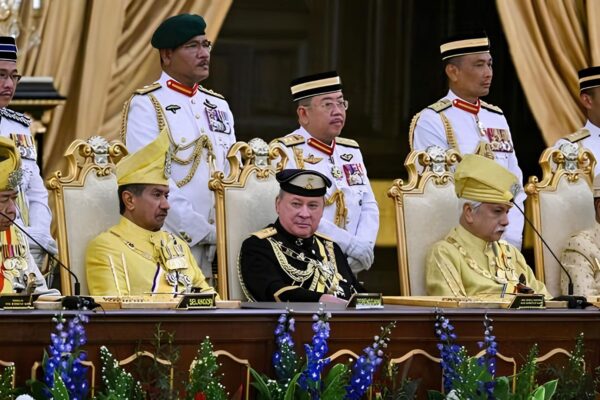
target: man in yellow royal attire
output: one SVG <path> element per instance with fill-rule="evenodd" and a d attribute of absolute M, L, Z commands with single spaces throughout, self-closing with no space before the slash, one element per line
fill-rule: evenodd
<path fill-rule="evenodd" d="M 456 168 L 455 175 L 455 192 L 461 200 L 461 214 L 458 225 L 442 240 L 434 244 L 428 254 L 426 261 L 426 283 L 428 295 L 464 297 L 501 297 L 504 292 L 513 293 L 525 284 L 535 292 L 551 297 L 544 284 L 536 280 L 533 272 L 518 249 L 501 239 L 509 223 L 508 213 L 512 206 L 512 201 L 520 189 L 520 182 L 516 176 L 493 160 L 479 155 L 467 154 Z"/>
<path fill-rule="evenodd" d="M 86 254 L 86 270 L 89 290 L 91 295 L 137 295 L 155 293 L 189 292 L 193 288 L 198 288 L 202 291 L 212 291 L 190 251 L 189 247 L 184 241 L 161 229 L 163 225 L 169 209 L 168 195 L 169 189 L 168 179 L 170 174 L 171 162 L 168 136 L 164 129 L 154 141 L 120 161 L 116 168 L 120 209 L 122 217 L 119 223 L 89 242 Z"/>
<path fill-rule="evenodd" d="M 0 293 L 29 292 L 52 294 L 60 294 L 54 289 L 48 290 L 46 283 L 31 254 L 27 239 L 14 225 L 13 221 L 17 218 L 17 208 L 16 204 L 23 178 L 20 155 L 13 140 L 0 136 Z"/>

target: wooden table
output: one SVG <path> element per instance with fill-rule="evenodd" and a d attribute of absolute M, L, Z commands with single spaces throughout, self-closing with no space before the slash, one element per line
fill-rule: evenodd
<path fill-rule="evenodd" d="M 89 313 L 90 320 L 86 327 L 88 342 L 85 348 L 89 358 L 96 366 L 96 383 L 100 378 L 99 346 L 104 345 L 119 359 L 123 359 L 135 352 L 139 343 L 147 349 L 159 322 L 162 329 L 175 334 L 175 345 L 179 347 L 181 355 L 176 369 L 182 373 L 178 382 L 183 380 L 203 338 L 209 335 L 216 350 L 226 350 L 241 358 L 248 359 L 253 367 L 260 371 L 271 372 L 271 356 L 275 347 L 273 332 L 282 309 L 219 309 L 204 311 L 145 310 L 125 310 Z M 538 310 L 534 311 L 463 309 L 444 309 L 444 313 L 455 326 L 459 344 L 465 344 L 473 355 L 477 350 L 477 342 L 483 339 L 483 315 L 487 312 L 494 322 L 494 330 L 501 354 L 515 358 L 520 365 L 532 345 L 538 342 L 541 356 L 555 348 L 573 349 L 576 335 L 582 331 L 585 335 L 587 367 L 600 366 L 600 312 L 593 308 L 589 310 Z M 433 308 L 420 307 L 387 306 L 383 309 L 360 311 L 332 310 L 331 324 L 330 353 L 343 348 L 350 349 L 357 353 L 370 344 L 381 326 L 393 321 L 398 321 L 388 350 L 392 357 L 398 357 L 418 347 L 438 357 L 433 327 L 435 317 Z M 54 325 L 50 320 L 55 313 L 46 311 L 0 311 L 0 359 L 16 362 L 17 382 L 19 386 L 31 377 L 31 366 L 42 359 L 43 349 L 49 345 Z M 312 317 L 318 306 L 295 304 L 296 331 L 294 337 L 299 355 L 305 353 L 299 345 L 310 342 Z M 421 358 L 411 363 L 409 376 L 423 378 L 422 387 L 439 388 L 441 371 L 429 361 Z M 240 381 L 241 372 L 228 364 L 223 366 L 226 386 L 231 389 L 236 388 Z M 501 374 L 511 373 L 510 365 L 498 361 Z"/>

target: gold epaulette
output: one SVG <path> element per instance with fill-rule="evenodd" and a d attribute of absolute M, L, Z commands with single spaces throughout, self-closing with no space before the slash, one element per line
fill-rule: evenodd
<path fill-rule="evenodd" d="M 330 237 L 326 235 L 319 232 L 315 232 L 314 235 L 322 239 L 324 239 L 328 241 L 334 242 L 334 240 Z"/>
<path fill-rule="evenodd" d="M 198 89 L 203 92 L 210 95 L 223 99 L 225 99 L 224 96 L 210 89 L 204 88 L 203 86 L 199 85 Z"/>
<path fill-rule="evenodd" d="M 292 135 L 286 136 L 278 138 L 275 139 L 275 141 L 279 142 L 288 147 L 295 146 L 306 142 L 303 136 L 298 134 L 294 134 Z"/>
<path fill-rule="evenodd" d="M 160 88 L 161 88 L 161 84 L 157 82 L 150 85 L 147 85 L 139 89 L 135 90 L 135 92 L 133 93 L 137 94 L 144 95 L 152 92 Z"/>
<path fill-rule="evenodd" d="M 585 128 L 580 128 L 579 130 L 566 136 L 564 139 L 572 143 L 576 143 L 590 136 L 591 134 L 589 130 Z"/>
<path fill-rule="evenodd" d="M 498 107 L 494 105 L 487 103 L 483 101 L 480 101 L 480 105 L 487 110 L 498 114 L 503 115 L 503 111 Z"/>
<path fill-rule="evenodd" d="M 272 227 L 268 227 L 259 231 L 252 233 L 252 236 L 255 236 L 260 239 L 264 239 L 272 236 L 276 234 L 277 232 L 276 228 Z"/>
<path fill-rule="evenodd" d="M 446 99 L 442 99 L 437 102 L 428 106 L 427 108 L 439 113 L 444 110 L 451 107 L 452 106 L 452 102 L 450 100 Z"/>
<path fill-rule="evenodd" d="M 336 139 L 336 144 L 348 147 L 359 148 L 359 145 L 355 140 L 346 138 L 338 137 Z"/>

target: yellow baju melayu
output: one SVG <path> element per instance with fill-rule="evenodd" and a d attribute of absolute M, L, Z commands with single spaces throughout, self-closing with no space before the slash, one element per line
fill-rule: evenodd
<path fill-rule="evenodd" d="M 86 270 L 88 286 L 91 295 L 117 296 L 128 295 L 139 295 L 151 293 L 169 293 L 180 292 L 191 287 L 199 288 L 203 291 L 212 291 L 191 253 L 187 244 L 165 231 L 152 232 L 140 227 L 123 216 L 119 223 L 97 237 L 89 243 L 86 253 Z"/>
<path fill-rule="evenodd" d="M 428 254 L 426 261 L 426 282 L 428 295 L 463 297 L 499 297 L 502 293 L 504 284 L 507 283 L 506 292 L 512 293 L 514 288 L 519 282 L 519 277 L 522 273 L 526 279 L 526 284 L 538 293 L 551 297 L 544 284 L 536 280 L 532 270 L 527 264 L 522 254 L 513 246 L 502 240 L 495 242 L 488 242 L 473 235 L 459 224 L 442 240 L 434 244 Z"/>

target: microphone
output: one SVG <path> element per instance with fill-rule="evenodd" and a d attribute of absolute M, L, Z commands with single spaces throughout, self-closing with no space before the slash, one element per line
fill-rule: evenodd
<path fill-rule="evenodd" d="M 552 256 L 566 275 L 568 279 L 568 295 L 564 295 L 558 296 L 552 299 L 558 301 L 567 301 L 568 305 L 568 308 L 584 308 L 591 304 L 587 302 L 587 299 L 583 296 L 573 296 L 574 291 L 573 282 L 570 274 L 539 232 L 525 214 L 523 210 L 515 203 L 513 198 L 511 201 L 514 206 L 520 211 L 528 225 L 529 225 L 543 244 L 548 250 Z"/>
<path fill-rule="evenodd" d="M 15 220 L 4 213 L 0 211 L 0 216 L 4 217 L 13 223 L 15 227 L 16 227 L 30 239 L 36 244 L 47 254 L 49 258 L 62 268 L 68 272 L 75 280 L 74 285 L 74 295 L 79 297 L 80 293 L 80 283 L 78 278 L 74 272 L 72 271 L 61 262 L 50 252 L 44 247 L 34 238 L 22 227 L 18 224 L 17 224 Z"/>

